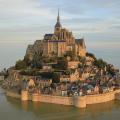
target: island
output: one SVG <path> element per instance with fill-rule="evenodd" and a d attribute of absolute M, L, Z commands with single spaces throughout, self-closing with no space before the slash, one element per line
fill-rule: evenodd
<path fill-rule="evenodd" d="M 119 69 L 115 68 L 112 64 L 108 64 L 107 62 L 102 59 L 98 59 L 94 54 L 88 52 L 86 46 L 84 38 L 76 39 L 71 31 L 67 29 L 62 27 L 60 20 L 59 10 L 58 12 L 57 21 L 55 25 L 53 33 L 49 33 L 44 35 L 43 39 L 35 41 L 33 45 L 28 45 L 25 56 L 23 60 L 18 60 L 15 65 L 7 69 L 8 70 L 4 69 L 0 74 L 0 84 L 6 91 L 6 95 L 12 97 L 20 99 L 23 101 L 44 102 L 56 104 L 69 105 L 73 105 L 80 108 L 85 108 L 86 105 L 99 103 L 106 102 L 116 99 L 120 100 L 120 76 Z"/>

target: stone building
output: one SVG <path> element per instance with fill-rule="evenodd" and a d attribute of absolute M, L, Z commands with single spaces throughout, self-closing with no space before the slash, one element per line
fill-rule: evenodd
<path fill-rule="evenodd" d="M 0 75 L 0 81 L 3 81 L 5 79 L 4 75 Z"/>
<path fill-rule="evenodd" d="M 74 69 L 70 74 L 71 75 L 61 75 L 60 78 L 60 82 L 69 82 L 67 81 L 71 82 L 74 82 L 80 80 L 80 77 L 78 69 Z"/>
<path fill-rule="evenodd" d="M 84 39 L 75 39 L 75 38 L 72 33 L 73 32 L 71 32 L 65 28 L 62 27 L 60 20 L 59 11 L 58 12 L 57 21 L 54 28 L 54 33 L 46 34 L 44 36 L 43 40 L 39 40 L 35 41 L 36 42 L 32 45 L 29 45 L 27 49 L 26 54 L 30 59 L 32 59 L 34 54 L 42 54 L 43 56 L 47 56 L 49 57 L 53 55 L 55 55 L 59 57 L 63 56 L 67 51 L 72 51 L 75 55 L 84 56 L 86 55 L 86 48 L 85 44 Z"/>

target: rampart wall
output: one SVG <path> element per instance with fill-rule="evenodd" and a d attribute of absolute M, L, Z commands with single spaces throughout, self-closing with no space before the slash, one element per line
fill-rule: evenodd
<path fill-rule="evenodd" d="M 101 103 L 106 102 L 117 99 L 120 100 L 120 90 L 115 90 L 117 91 L 114 91 L 102 94 L 90 95 L 79 97 L 80 96 L 69 97 L 57 96 L 47 95 L 43 95 L 35 94 L 29 95 L 27 91 L 23 91 L 21 92 L 21 96 L 16 94 L 16 93 L 7 92 L 7 94 L 5 95 L 16 98 L 21 98 L 22 101 L 26 101 L 30 100 L 34 102 L 42 102 L 49 103 L 58 104 L 67 105 L 71 105 L 81 108 L 85 108 L 87 105 Z"/>

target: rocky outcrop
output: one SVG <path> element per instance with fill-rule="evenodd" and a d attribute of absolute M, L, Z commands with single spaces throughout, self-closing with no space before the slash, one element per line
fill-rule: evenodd
<path fill-rule="evenodd" d="M 26 57 L 30 60 L 32 60 L 35 54 L 41 54 L 43 50 L 43 44 L 42 40 L 36 40 L 33 45 L 28 45 L 26 52 L 25 58 Z"/>

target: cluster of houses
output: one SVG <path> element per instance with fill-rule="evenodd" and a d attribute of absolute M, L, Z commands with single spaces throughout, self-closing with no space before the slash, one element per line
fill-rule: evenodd
<path fill-rule="evenodd" d="M 104 93 L 111 91 L 114 91 L 115 89 L 119 89 L 120 83 L 117 81 L 119 77 L 120 79 L 120 73 L 118 76 L 117 74 L 113 77 L 112 77 L 109 75 L 97 76 L 97 78 L 95 77 L 88 77 L 86 80 L 82 81 L 79 80 L 75 82 L 65 81 L 63 81 L 59 83 L 52 83 L 52 79 L 43 79 L 39 76 L 32 78 L 31 78 L 27 80 L 24 79 L 22 85 L 22 89 L 28 90 L 31 93 L 36 92 L 42 94 L 54 95 L 63 96 L 79 96 L 95 94 Z"/>
<path fill-rule="evenodd" d="M 14 89 L 19 91 L 19 93 L 22 89 L 27 90 L 31 93 L 36 92 L 41 94 L 45 94 L 63 96 L 71 96 L 75 95 L 79 96 L 95 94 L 103 93 L 115 90 L 115 89 L 119 89 L 120 85 L 119 79 L 120 81 L 120 75 L 119 70 L 115 69 L 114 66 L 110 65 L 109 65 L 113 71 L 114 73 L 114 75 L 110 74 L 107 70 L 106 67 L 103 69 L 101 69 L 91 63 L 93 63 L 93 58 L 89 57 L 86 57 L 85 65 L 81 67 L 80 64 L 82 65 L 83 64 L 79 62 L 81 61 L 68 61 L 68 64 L 67 75 L 65 70 L 58 70 L 57 72 L 61 73 L 60 74 L 58 83 L 54 83 L 52 78 L 43 77 L 39 75 L 29 76 L 31 75 L 22 75 L 20 74 L 20 70 L 11 69 L 8 71 L 9 75 L 4 81 L 3 83 L 3 87 L 9 89 Z M 40 68 L 40 72 L 49 72 L 54 71 L 54 68 L 52 66 L 52 64 L 45 64 L 41 70 Z M 3 79 L 2 76 L 0 78 Z"/>

